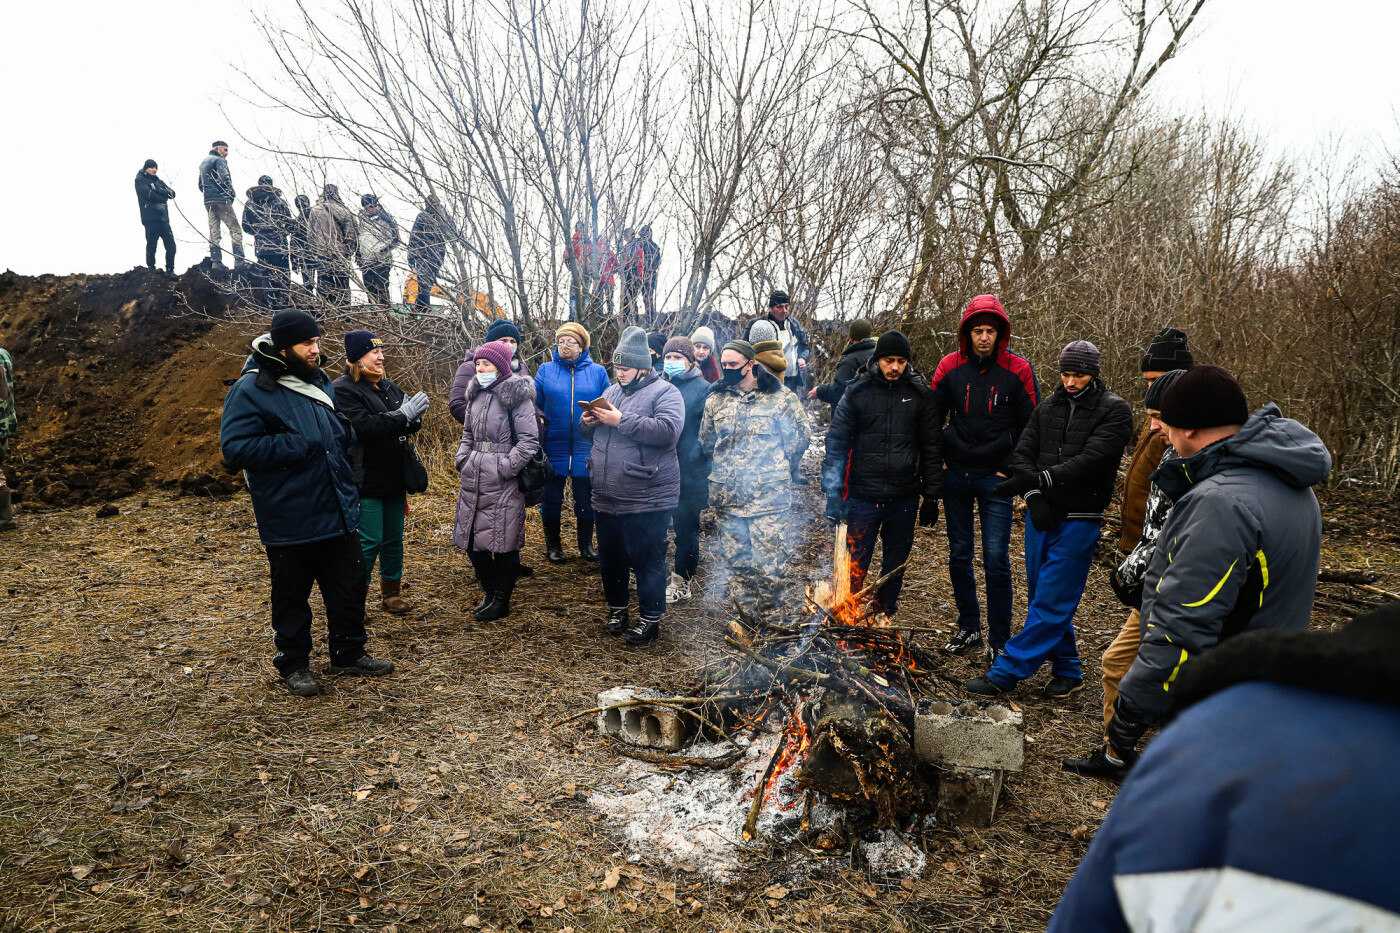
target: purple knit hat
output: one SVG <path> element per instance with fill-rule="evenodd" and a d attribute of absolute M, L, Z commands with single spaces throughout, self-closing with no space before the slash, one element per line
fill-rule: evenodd
<path fill-rule="evenodd" d="M 500 374 L 502 379 L 512 375 L 511 365 L 512 351 L 507 344 L 497 341 L 481 344 L 474 352 L 473 359 L 484 359 L 492 363 Z"/>

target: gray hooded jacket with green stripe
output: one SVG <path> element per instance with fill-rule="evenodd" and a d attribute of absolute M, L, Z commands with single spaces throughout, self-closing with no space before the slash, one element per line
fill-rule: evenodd
<path fill-rule="evenodd" d="M 1270 403 L 1252 415 L 1238 433 L 1188 458 L 1166 461 L 1151 478 L 1175 503 L 1160 535 L 1146 576 L 1141 614 L 1142 636 L 1138 656 L 1120 686 L 1120 708 L 1140 721 L 1159 721 L 1173 703 L 1172 688 L 1183 666 L 1227 637 L 1252 629 L 1306 629 L 1310 622 L 1320 559 L 1321 519 L 1318 501 L 1310 488 L 1329 475 L 1332 457 L 1319 437 Z"/>

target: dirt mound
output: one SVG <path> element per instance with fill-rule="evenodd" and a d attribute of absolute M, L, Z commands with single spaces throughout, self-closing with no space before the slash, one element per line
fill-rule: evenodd
<path fill-rule="evenodd" d="M 0 276 L 0 341 L 13 355 L 20 435 L 12 445 L 4 469 L 29 509 L 116 499 L 155 484 L 168 484 L 196 494 L 227 494 L 241 485 L 241 477 L 225 471 L 218 446 L 219 418 L 226 389 L 223 380 L 237 375 L 251 334 L 226 318 L 235 300 L 224 270 L 208 270 L 207 261 L 177 278 L 141 267 L 120 275 L 21 276 L 9 271 Z"/>

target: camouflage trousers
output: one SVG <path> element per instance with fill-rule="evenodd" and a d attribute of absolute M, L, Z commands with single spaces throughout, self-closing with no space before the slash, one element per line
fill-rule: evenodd
<path fill-rule="evenodd" d="M 721 512 L 717 516 L 718 528 L 713 548 L 715 573 L 711 576 L 718 586 L 728 585 L 728 596 L 752 617 L 773 617 L 787 606 L 789 585 L 786 576 L 790 552 L 787 537 L 787 513 L 777 513 L 745 518 Z"/>

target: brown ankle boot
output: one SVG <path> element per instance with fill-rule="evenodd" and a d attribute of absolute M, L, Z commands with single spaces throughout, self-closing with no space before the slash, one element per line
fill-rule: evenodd
<path fill-rule="evenodd" d="M 400 597 L 401 587 L 401 581 L 381 579 L 381 607 L 384 611 L 395 614 L 401 614 L 411 611 L 414 607 Z"/>

